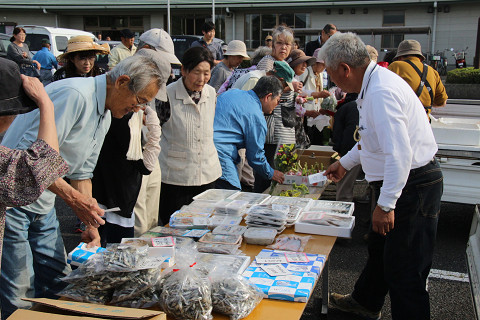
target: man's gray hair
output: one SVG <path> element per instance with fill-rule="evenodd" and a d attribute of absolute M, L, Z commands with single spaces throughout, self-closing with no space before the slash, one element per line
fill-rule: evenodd
<path fill-rule="evenodd" d="M 293 30 L 287 26 L 281 25 L 275 28 L 272 33 L 273 43 L 274 44 L 278 41 L 278 37 L 281 35 L 284 35 L 285 39 L 289 44 L 293 44 L 294 40 Z"/>
<path fill-rule="evenodd" d="M 273 97 L 276 97 L 282 94 L 283 90 L 283 86 L 281 82 L 277 77 L 273 76 L 265 76 L 260 78 L 253 89 L 252 89 L 257 95 L 260 99 L 266 96 L 271 93 Z"/>
<path fill-rule="evenodd" d="M 343 33 L 337 32 L 322 46 L 319 52 L 319 58 L 325 61 L 326 68 L 336 70 L 340 63 L 345 63 L 353 68 L 363 67 L 369 64 L 370 58 L 366 47 L 362 40 L 355 34 L 350 32 Z"/>
<path fill-rule="evenodd" d="M 146 56 L 139 55 L 135 55 L 124 59 L 106 74 L 110 81 L 115 82 L 120 76 L 125 75 L 129 76 L 131 80 L 129 85 L 130 91 L 137 93 L 143 90 L 153 81 L 157 83 L 158 87 L 161 87 L 163 76 L 157 64 L 153 59 Z"/>
<path fill-rule="evenodd" d="M 257 65 L 263 57 L 267 55 L 271 55 L 272 51 L 272 49 L 268 47 L 264 46 L 261 46 L 257 48 L 253 53 L 250 61 L 252 66 L 255 65 Z"/>

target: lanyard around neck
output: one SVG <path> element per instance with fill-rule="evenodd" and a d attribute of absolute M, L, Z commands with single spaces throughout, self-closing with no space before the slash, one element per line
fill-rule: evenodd
<path fill-rule="evenodd" d="M 370 73 L 365 87 L 362 91 L 360 97 L 362 99 L 363 99 L 366 92 L 367 92 L 370 81 L 374 70 L 376 69 L 377 65 L 376 63 L 373 69 L 372 69 Z"/>

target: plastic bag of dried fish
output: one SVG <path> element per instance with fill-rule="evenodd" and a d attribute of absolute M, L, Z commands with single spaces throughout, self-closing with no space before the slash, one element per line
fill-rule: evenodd
<path fill-rule="evenodd" d="M 162 310 L 175 319 L 196 320 L 207 320 L 212 319 L 212 310 L 211 285 L 205 273 L 198 270 L 194 267 L 184 266 L 179 269 L 172 272 L 165 276 L 162 283 L 162 292 L 160 298 L 160 305 Z"/>
<path fill-rule="evenodd" d="M 230 316 L 231 320 L 241 319 L 247 317 L 260 302 L 263 298 L 263 294 L 260 289 L 253 284 L 249 283 L 246 279 L 239 275 L 235 275 L 229 272 L 219 272 L 211 276 L 212 280 L 212 302 L 214 311 Z"/>
<path fill-rule="evenodd" d="M 125 300 L 120 302 L 115 303 L 116 306 L 134 308 L 151 308 L 157 306 L 159 302 L 160 298 L 160 293 L 156 287 L 153 287 L 143 292 L 139 295 L 129 300 Z"/>
<path fill-rule="evenodd" d="M 128 281 L 117 287 L 114 292 L 112 298 L 111 303 L 116 303 L 121 302 L 126 300 L 130 300 L 134 299 L 155 286 L 158 282 L 160 278 L 161 270 L 159 269 L 147 269 L 128 273 Z"/>
<path fill-rule="evenodd" d="M 148 254 L 148 245 L 116 244 L 112 244 L 107 246 L 107 250 L 98 253 L 102 259 L 95 259 L 96 263 L 97 261 L 96 270 L 102 270 L 118 272 L 131 271 L 135 271 L 138 264 L 142 261 L 147 258 Z"/>
<path fill-rule="evenodd" d="M 286 235 L 281 235 L 277 238 L 273 244 L 267 246 L 268 249 L 281 250 L 299 252 L 303 252 L 307 243 L 312 236 L 300 236 L 292 234 Z"/>
<path fill-rule="evenodd" d="M 72 299 L 76 301 L 92 303 L 99 304 L 104 304 L 108 303 L 111 299 L 113 291 L 112 289 L 108 290 L 96 290 L 88 287 L 84 287 L 74 284 L 69 284 L 67 287 L 57 294 L 59 296 L 68 298 Z"/>

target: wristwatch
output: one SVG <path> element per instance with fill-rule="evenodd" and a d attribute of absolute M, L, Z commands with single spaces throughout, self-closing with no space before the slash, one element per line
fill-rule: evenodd
<path fill-rule="evenodd" d="M 385 213 L 389 213 L 391 211 L 395 209 L 393 208 L 392 208 L 384 206 L 377 204 L 380 209 Z"/>

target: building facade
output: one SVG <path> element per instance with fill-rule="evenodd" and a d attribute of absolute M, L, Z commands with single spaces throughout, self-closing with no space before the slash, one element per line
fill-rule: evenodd
<path fill-rule="evenodd" d="M 201 35 L 201 26 L 207 20 L 211 20 L 214 10 L 217 29 L 216 37 L 221 38 L 227 42 L 234 39 L 244 40 L 250 51 L 263 44 L 263 40 L 271 28 L 280 23 L 285 23 L 293 28 L 302 47 L 305 42 L 316 38 L 326 23 L 334 23 L 340 30 L 358 32 L 366 44 L 374 46 L 380 53 L 380 60 L 383 56 L 382 51 L 396 48 L 399 42 L 405 39 L 415 39 L 420 42 L 425 53 L 443 52 L 448 59 L 449 65 L 454 65 L 454 59 L 449 49 L 462 50 L 468 47 L 466 51 L 467 65 L 472 65 L 475 51 L 478 23 L 480 16 L 480 1 L 425 1 L 421 0 L 357 1 L 266 0 L 262 1 L 244 0 L 138 0 L 119 0 L 113 1 L 85 0 L 81 2 L 70 0 L 1 0 L 0 5 L 0 32 L 11 33 L 15 24 L 53 26 L 84 30 L 110 37 L 114 40 L 119 40 L 119 31 L 124 28 L 129 28 L 138 34 L 151 28 L 158 27 L 168 30 L 168 8 L 170 12 L 170 31 L 172 35 L 181 34 L 194 34 Z"/>

